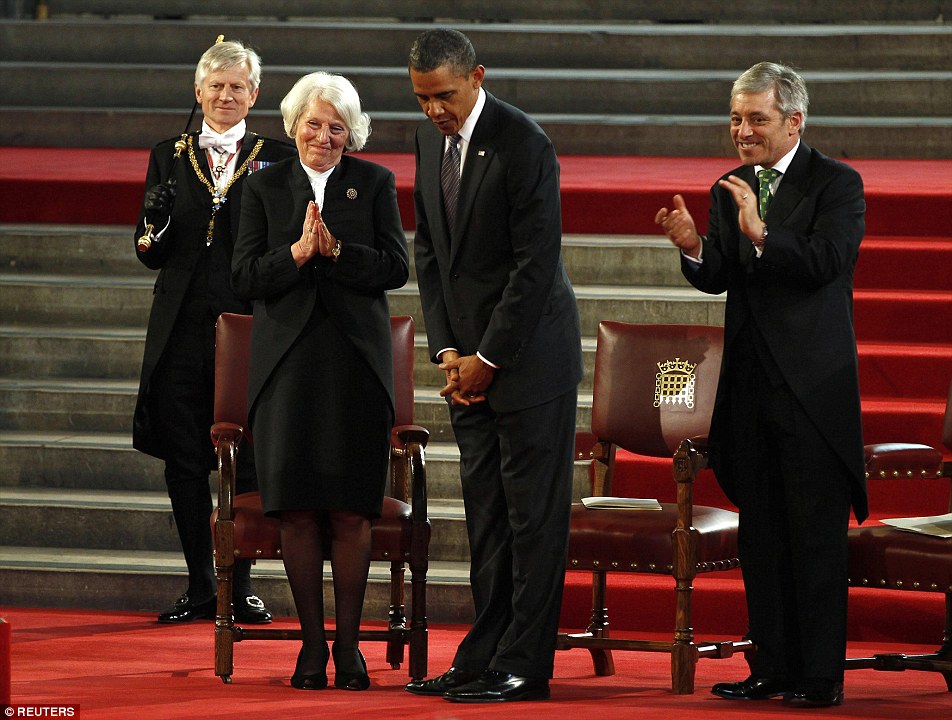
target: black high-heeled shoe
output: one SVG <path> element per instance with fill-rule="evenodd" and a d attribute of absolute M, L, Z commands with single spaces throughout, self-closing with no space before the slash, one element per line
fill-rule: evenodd
<path fill-rule="evenodd" d="M 341 669 L 340 655 L 349 651 L 339 651 L 336 642 L 332 647 L 335 666 L 335 677 L 334 684 L 336 688 L 357 691 L 366 690 L 370 685 L 370 681 L 365 660 L 357 646 L 353 648 L 354 657 L 359 661 L 360 666 L 360 670 L 356 671 Z"/>
<path fill-rule="evenodd" d="M 326 665 L 329 658 L 329 654 L 326 643 L 324 645 L 324 658 L 323 656 L 324 669 L 318 673 L 308 674 L 301 673 L 298 669 L 300 666 L 305 649 L 303 645 L 299 653 L 296 663 L 295 671 L 290 680 L 291 686 L 297 689 L 308 690 L 318 690 L 326 688 L 328 684 L 328 677 L 326 671 Z"/>

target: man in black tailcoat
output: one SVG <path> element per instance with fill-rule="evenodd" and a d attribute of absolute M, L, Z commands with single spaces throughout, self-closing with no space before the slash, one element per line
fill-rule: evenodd
<path fill-rule="evenodd" d="M 250 313 L 249 305 L 236 299 L 230 284 L 232 250 L 237 227 L 243 181 L 251 172 L 296 153 L 287 143 L 261 138 L 245 129 L 245 119 L 258 94 L 261 61 L 254 51 L 237 42 L 219 42 L 203 54 L 195 73 L 195 94 L 204 116 L 201 132 L 191 133 L 181 141 L 179 157 L 175 159 L 177 139 L 159 143 L 151 152 L 143 207 L 135 233 L 137 258 L 146 266 L 159 271 L 155 285 L 133 427 L 133 447 L 165 461 L 165 480 L 188 571 L 188 588 L 169 611 L 159 614 L 159 623 L 177 623 L 216 617 L 216 588 L 210 520 L 212 508 L 208 474 L 216 464 L 209 433 L 213 418 L 215 322 L 222 312 Z M 251 589 L 249 560 L 238 559 L 235 566 L 233 609 L 238 623 L 270 623 L 272 615 Z M 253 458 L 249 447 L 239 455 L 238 493 L 256 487 Z"/>
<path fill-rule="evenodd" d="M 748 69 L 735 81 L 731 95 L 730 134 L 743 164 L 712 187 L 708 235 L 701 238 L 681 196 L 675 196 L 672 212 L 662 207 L 655 218 L 681 252 L 682 273 L 697 288 L 712 295 L 726 292 L 725 351 L 710 435 L 712 464 L 719 482 L 740 511 L 739 550 L 749 613 L 749 636 L 758 648 L 745 681 L 715 684 L 711 692 L 728 699 L 761 700 L 782 695 L 784 704 L 795 707 L 819 707 L 842 704 L 848 591 L 847 534 L 850 506 L 860 522 L 867 514 L 857 355 L 852 308 L 852 279 L 864 228 L 865 204 L 862 179 L 853 169 L 810 148 L 801 139 L 807 116 L 808 96 L 802 77 L 786 66 L 763 62 Z"/>

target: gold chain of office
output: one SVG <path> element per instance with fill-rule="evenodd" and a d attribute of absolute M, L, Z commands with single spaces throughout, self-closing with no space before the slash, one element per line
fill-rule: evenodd
<path fill-rule="evenodd" d="M 206 238 L 206 245 L 210 245 L 213 238 L 215 215 L 225 201 L 228 190 L 246 171 L 249 165 L 257 156 L 264 144 L 264 139 L 259 138 L 251 152 L 244 162 L 235 172 L 224 188 L 219 189 L 205 177 L 199 165 L 194 150 L 193 139 L 190 135 L 188 139 L 188 153 L 191 164 L 199 180 L 208 188 L 212 198 L 212 213 L 209 221 Z"/>

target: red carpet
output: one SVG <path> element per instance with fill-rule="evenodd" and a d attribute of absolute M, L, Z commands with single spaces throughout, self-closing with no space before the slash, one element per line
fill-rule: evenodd
<path fill-rule="evenodd" d="M 551 701 L 503 705 L 455 705 L 438 698 L 416 697 L 405 692 L 406 669 L 392 670 L 384 661 L 382 644 L 363 643 L 373 686 L 363 694 L 330 689 L 316 692 L 295 691 L 287 685 L 298 647 L 296 642 L 245 642 L 235 646 L 236 667 L 233 684 L 225 686 L 213 673 L 213 624 L 197 623 L 184 627 L 158 626 L 151 615 L 144 614 L 0 609 L 13 628 L 12 700 L 15 710 L 42 704 L 79 708 L 74 717 L 89 720 L 127 720 L 133 717 L 154 720 L 209 720 L 382 717 L 483 720 L 514 717 L 545 719 L 596 716 L 601 720 L 664 720 L 701 714 L 719 720 L 790 715 L 777 701 L 738 703 L 719 699 L 706 692 L 714 682 L 744 677 L 747 667 L 740 656 L 726 660 L 701 660 L 697 672 L 697 693 L 678 697 L 669 692 L 668 655 L 649 653 L 615 653 L 617 675 L 606 678 L 594 677 L 586 651 L 561 651 L 556 657 Z M 797 714 L 804 717 L 868 718 L 878 720 L 948 720 L 952 698 L 938 674 L 908 672 L 897 674 L 858 670 L 846 674 L 846 702 L 842 707 Z M 430 629 L 429 664 L 431 675 L 447 669 L 462 632 L 459 627 Z M 886 642 L 850 643 L 852 656 L 897 650 Z M 293 625 L 292 621 L 282 620 L 277 625 Z"/>

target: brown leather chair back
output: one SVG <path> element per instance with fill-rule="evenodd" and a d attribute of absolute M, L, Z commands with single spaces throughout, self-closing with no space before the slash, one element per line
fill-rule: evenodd
<path fill-rule="evenodd" d="M 239 425 L 244 429 L 246 439 L 250 440 L 250 430 L 247 426 L 248 366 L 253 318 L 249 315 L 222 313 L 218 319 L 216 330 L 215 386 L 214 399 L 214 422 L 229 422 Z"/>
<path fill-rule="evenodd" d="M 671 457 L 683 439 L 708 435 L 723 354 L 723 328 L 716 326 L 668 325 L 637 325 L 608 321 L 599 323 L 593 397 L 592 431 L 599 437 L 636 454 L 657 457 Z"/>
<path fill-rule="evenodd" d="M 414 322 L 412 316 L 396 316 L 390 318 L 395 394 L 395 415 L 394 426 L 414 425 L 414 385 L 413 380 L 414 354 Z"/>
<path fill-rule="evenodd" d="M 253 318 L 249 315 L 222 313 L 217 322 L 214 414 L 214 422 L 229 422 L 242 426 L 246 440 L 251 441 L 250 429 L 247 422 L 248 412 L 247 402 L 248 368 Z M 411 316 L 398 316 L 390 318 L 395 386 L 395 426 L 412 425 L 414 414 L 413 359 L 414 345 L 414 322 Z"/>

